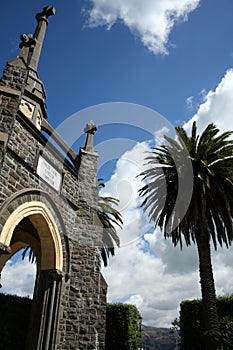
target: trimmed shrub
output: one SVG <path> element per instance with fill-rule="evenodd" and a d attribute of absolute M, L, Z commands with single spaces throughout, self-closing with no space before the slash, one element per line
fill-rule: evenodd
<path fill-rule="evenodd" d="M 203 350 L 204 348 L 203 330 L 202 311 L 202 304 L 201 300 L 193 300 L 191 301 L 184 301 L 181 303 L 180 314 L 180 334 L 181 338 L 182 350 Z M 222 333 L 224 350 L 229 350 L 233 349 L 233 295 L 225 297 L 218 297 L 217 302 L 218 314 L 220 322 L 220 328 Z"/>
<path fill-rule="evenodd" d="M 30 314 L 32 300 L 14 295 L 10 295 L 0 294 L 0 350 L 25 350 L 25 342 L 27 334 L 28 325 Z"/>
<path fill-rule="evenodd" d="M 106 330 L 106 337 L 105 350 L 137 350 L 140 346 L 141 342 L 140 321 L 140 315 L 138 309 L 133 305 L 119 303 L 115 304 L 107 304 Z"/>

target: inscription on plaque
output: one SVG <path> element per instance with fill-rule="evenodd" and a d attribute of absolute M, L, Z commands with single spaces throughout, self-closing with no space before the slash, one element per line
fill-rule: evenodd
<path fill-rule="evenodd" d="M 37 174 L 52 187 L 57 191 L 59 192 L 61 187 L 62 180 L 62 176 L 46 159 L 41 156 L 39 156 L 39 158 L 37 168 Z"/>

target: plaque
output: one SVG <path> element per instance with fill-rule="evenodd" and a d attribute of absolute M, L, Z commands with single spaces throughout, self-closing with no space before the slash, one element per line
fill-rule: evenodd
<path fill-rule="evenodd" d="M 37 167 L 37 174 L 47 183 L 57 191 L 59 192 L 61 187 L 62 179 L 62 174 L 55 169 L 44 157 L 40 156 L 39 157 Z"/>

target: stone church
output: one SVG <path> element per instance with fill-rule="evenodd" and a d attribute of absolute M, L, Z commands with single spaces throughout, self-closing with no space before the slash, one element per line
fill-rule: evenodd
<path fill-rule="evenodd" d="M 32 249 L 37 261 L 37 272 L 26 344 L 26 350 L 104 349 L 106 304 L 107 286 L 100 272 L 101 263 L 99 251 L 102 239 L 102 228 L 96 215 L 98 194 L 96 175 L 98 156 L 93 146 L 93 140 L 96 127 L 92 121 L 85 127 L 86 142 L 77 155 L 47 121 L 44 86 L 38 75 L 37 68 L 49 17 L 55 13 L 54 8 L 48 6 L 36 15 L 37 24 L 34 34 L 21 35 L 20 51 L 17 57 L 7 62 L 0 83 L 0 273 L 6 263 L 15 253 L 28 246 Z"/>

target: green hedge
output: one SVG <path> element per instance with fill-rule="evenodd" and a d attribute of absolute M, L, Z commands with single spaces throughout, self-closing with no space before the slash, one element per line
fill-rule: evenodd
<path fill-rule="evenodd" d="M 24 350 L 32 301 L 28 298 L 11 295 L 0 294 L 0 350 Z M 140 321 L 140 314 L 136 307 L 132 305 L 118 303 L 118 304 L 107 304 L 106 337 L 106 343 L 105 350 L 137 350 L 140 346 L 141 342 Z"/>
<path fill-rule="evenodd" d="M 106 337 L 105 350 L 137 350 L 140 346 L 141 342 L 140 321 L 140 315 L 138 309 L 133 305 L 119 303 L 115 304 L 107 304 L 106 330 Z"/>
<path fill-rule="evenodd" d="M 180 334 L 181 338 L 182 350 L 203 350 L 204 348 L 203 330 L 202 313 L 202 305 L 201 300 L 193 300 L 191 301 L 184 301 L 181 303 L 180 314 Z M 217 302 L 218 314 L 220 322 L 220 326 L 223 338 L 224 350 L 228 350 L 233 349 L 233 295 L 225 297 L 218 297 Z"/>
<path fill-rule="evenodd" d="M 10 295 L 0 294 L 0 350 L 25 350 L 25 343 L 27 332 L 28 325 L 30 314 L 32 300 L 14 295 Z"/>

